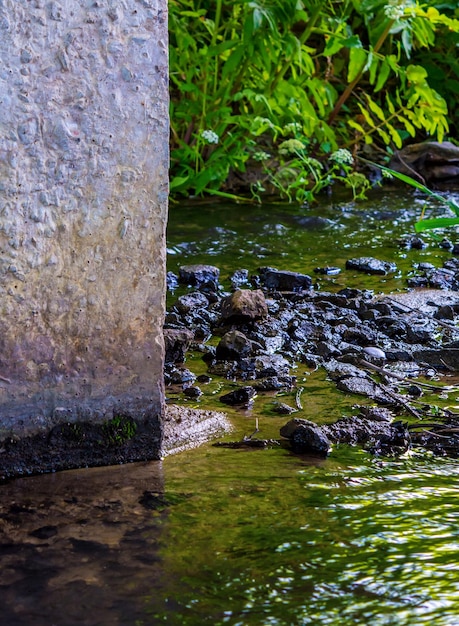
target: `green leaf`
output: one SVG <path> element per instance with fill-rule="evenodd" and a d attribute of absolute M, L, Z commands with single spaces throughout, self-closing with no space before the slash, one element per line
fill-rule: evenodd
<path fill-rule="evenodd" d="M 375 93 L 382 89 L 387 80 L 390 73 L 391 68 L 389 63 L 385 59 L 381 64 L 380 69 L 376 83 L 375 88 Z"/>
<path fill-rule="evenodd" d="M 328 39 L 322 55 L 326 56 L 326 57 L 334 55 L 341 50 L 344 46 L 342 39 L 340 39 L 332 36 L 328 38 Z"/>
<path fill-rule="evenodd" d="M 351 48 L 350 53 L 349 65 L 348 70 L 347 81 L 350 83 L 361 73 L 365 65 L 367 58 L 367 52 L 362 48 Z"/>
<path fill-rule="evenodd" d="M 182 177 L 176 176 L 171 179 L 169 187 L 171 191 L 175 190 L 176 191 L 181 187 L 183 187 L 190 177 L 188 176 Z"/>
<path fill-rule="evenodd" d="M 423 231 L 441 228 L 446 228 L 459 225 L 459 217 L 453 218 L 438 218 L 426 219 L 418 221 L 414 225 L 416 232 L 421 232 Z"/>
<path fill-rule="evenodd" d="M 386 118 L 385 119 L 385 115 L 383 111 L 379 105 L 375 102 L 366 94 L 368 105 L 372 113 L 375 114 L 377 118 L 384 122 Z"/>

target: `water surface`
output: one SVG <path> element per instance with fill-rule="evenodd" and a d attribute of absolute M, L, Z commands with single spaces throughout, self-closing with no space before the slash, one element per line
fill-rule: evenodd
<path fill-rule="evenodd" d="M 145 626 L 157 624 L 256 626 L 323 625 L 459 625 L 459 508 L 457 504 L 459 464 L 456 460 L 435 458 L 418 451 L 399 459 L 378 459 L 360 449 L 336 445 L 327 460 L 295 455 L 281 445 L 265 450 L 232 450 L 209 445 L 152 463 L 71 472 L 17 480 L 0 486 L 0 582 L 1 622 L 8 626 Z M 413 234 L 412 225 L 426 203 L 417 195 L 387 192 L 361 204 L 330 200 L 310 209 L 286 204 L 236 206 L 212 201 L 172 208 L 168 238 L 170 271 L 185 263 L 209 263 L 219 266 L 225 289 L 234 270 L 245 267 L 252 274 L 265 265 L 313 274 L 315 267 L 334 265 L 343 270 L 338 276 L 317 278 L 317 288 L 335 290 L 350 285 L 381 291 L 403 290 L 418 261 L 440 263 L 451 255 L 431 240 L 425 250 L 400 249 L 396 240 Z M 349 412 L 354 400 L 325 385 L 324 374 L 299 365 L 295 373 L 302 388 L 303 417 L 324 423 Z M 273 395 L 260 396 L 250 412 L 228 411 L 234 424 L 233 440 L 251 432 L 258 417 L 261 437 L 278 437 L 279 427 L 287 420 L 272 413 Z M 368 277 L 345 269 L 346 258 L 368 255 L 397 262 L 398 273 L 385 277 Z M 218 397 L 229 383 L 214 377 L 199 401 L 185 400 L 182 394 L 170 392 L 175 401 L 219 409 Z M 206 371 L 199 354 L 190 355 L 186 365 L 198 374 Z M 459 403 L 459 392 L 449 400 Z"/>

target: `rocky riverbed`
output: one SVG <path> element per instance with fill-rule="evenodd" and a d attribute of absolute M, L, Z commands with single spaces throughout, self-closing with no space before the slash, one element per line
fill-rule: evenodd
<path fill-rule="evenodd" d="M 254 436 L 221 445 L 261 447 L 287 443 L 297 452 L 327 455 L 335 443 L 361 444 L 376 454 L 391 455 L 404 453 L 414 446 L 420 446 L 436 454 L 459 456 L 459 408 L 444 407 L 423 398 L 454 391 L 459 367 L 459 327 L 455 324 L 459 313 L 459 263 L 453 257 L 441 269 L 424 263 L 411 278 L 412 291 L 376 297 L 371 291 L 345 288 L 335 293 L 316 290 L 312 276 L 263 266 L 253 276 L 245 269 L 237 269 L 230 278 L 231 290 L 224 291 L 220 284 L 219 268 L 208 265 L 181 266 L 178 275 L 168 274 L 169 289 L 188 285 L 188 290 L 169 308 L 165 322 L 166 361 L 165 372 L 166 384 L 180 387 L 187 398 L 198 399 L 202 393 L 202 384 L 212 377 L 220 377 L 238 383 L 234 390 L 219 397 L 222 406 L 251 407 L 259 395 L 290 392 L 295 402 L 276 402 L 278 414 L 290 415 L 277 440 L 262 440 Z M 320 426 L 302 417 L 301 397 L 294 371 L 298 363 L 311 369 L 324 368 L 330 385 L 355 399 L 356 415 L 346 417 L 337 415 L 332 423 Z M 372 257 L 349 259 L 346 266 L 354 270 L 383 276 L 396 271 L 395 265 Z M 190 351 L 201 353 L 208 373 L 197 378 L 186 366 L 186 354 Z M 334 273 L 339 268 L 317 268 L 317 274 Z"/>

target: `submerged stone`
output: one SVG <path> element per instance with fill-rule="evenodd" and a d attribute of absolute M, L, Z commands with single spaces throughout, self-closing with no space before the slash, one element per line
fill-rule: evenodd
<path fill-rule="evenodd" d="M 397 267 L 395 263 L 383 261 L 372 257 L 362 257 L 346 260 L 346 269 L 352 269 L 369 274 L 384 275 L 397 271 Z"/>

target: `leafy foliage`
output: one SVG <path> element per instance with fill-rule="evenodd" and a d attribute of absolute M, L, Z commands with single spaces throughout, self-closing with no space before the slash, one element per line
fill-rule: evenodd
<path fill-rule="evenodd" d="M 237 188 L 243 188 L 242 180 L 251 180 L 254 198 L 267 191 L 274 191 L 291 199 L 308 200 L 335 180 L 347 180 L 356 198 L 363 195 L 368 184 L 358 177 L 349 178 L 354 168 L 348 163 L 346 168 L 329 158 L 339 149 L 350 149 L 354 155 L 364 147 L 386 152 L 401 147 L 405 139 L 436 138 L 441 141 L 448 132 L 448 105 L 456 98 L 459 69 L 455 54 L 459 40 L 459 23 L 456 7 L 446 2 L 431 2 L 429 8 L 415 0 L 309 0 L 237 0 L 229 4 L 220 0 L 170 0 L 171 160 L 171 193 L 176 194 L 228 193 Z M 298 141 L 296 150 L 286 152 L 282 145 L 289 141 Z M 439 67 L 449 81 L 433 80 Z M 452 61 L 442 56 L 445 49 Z"/>

